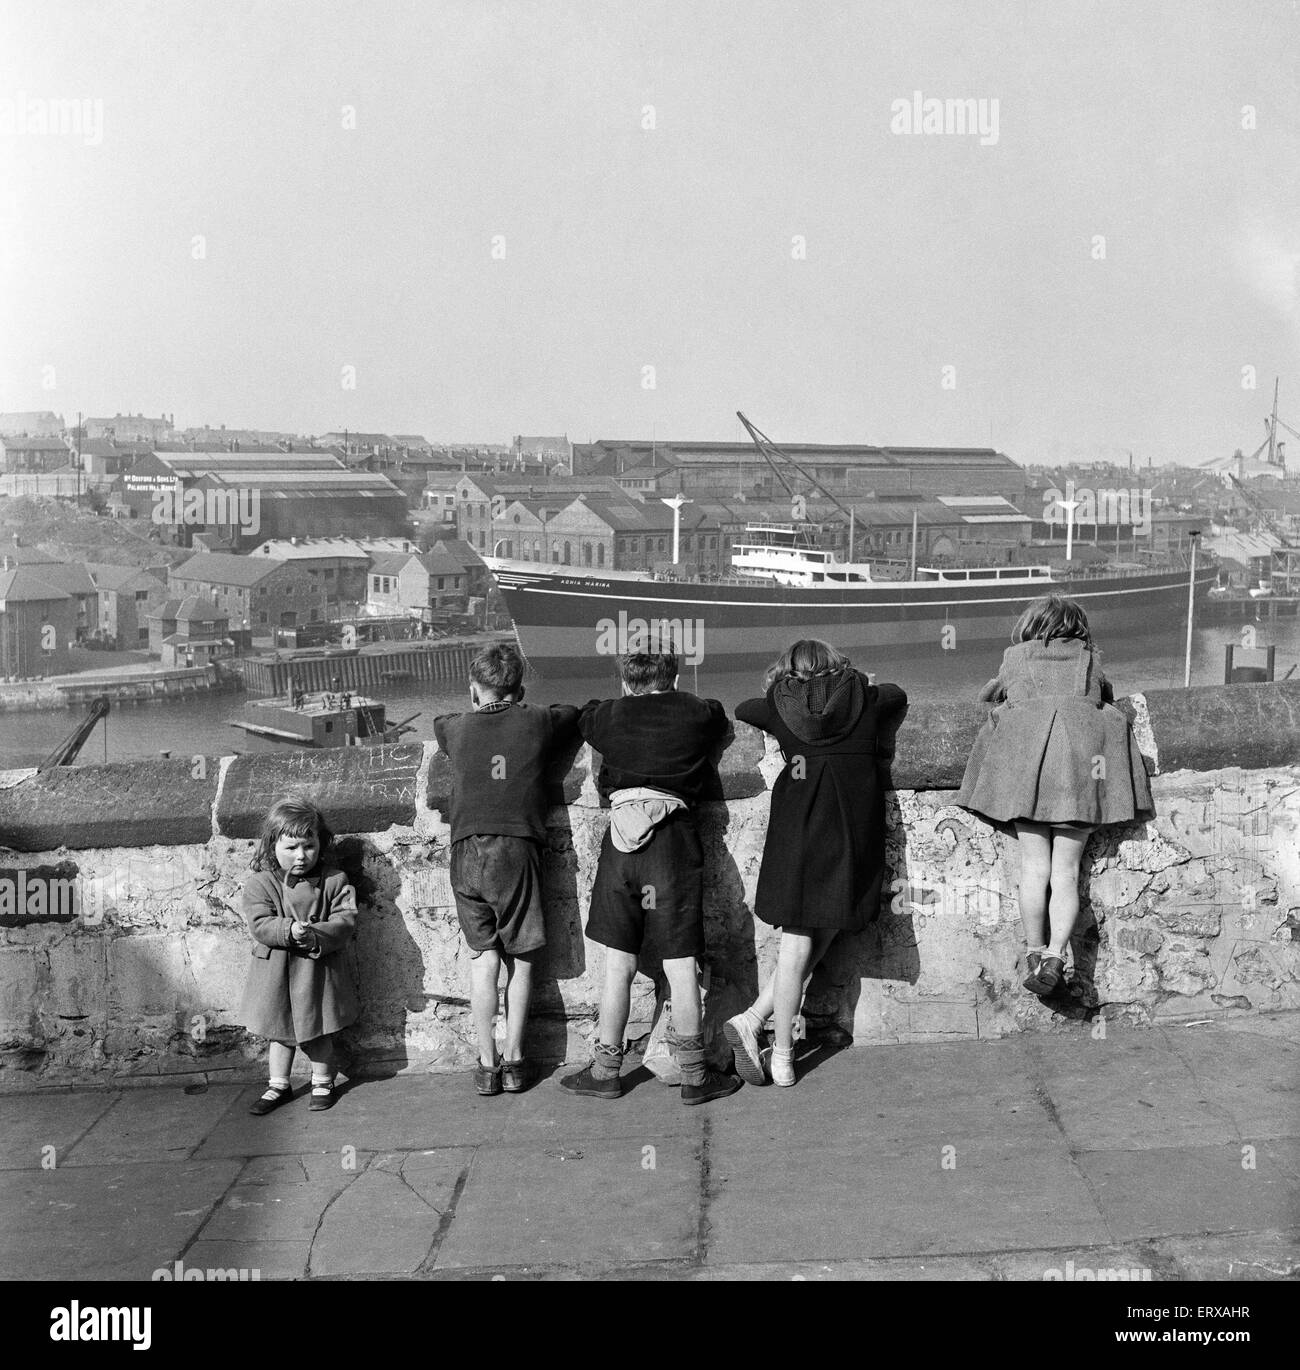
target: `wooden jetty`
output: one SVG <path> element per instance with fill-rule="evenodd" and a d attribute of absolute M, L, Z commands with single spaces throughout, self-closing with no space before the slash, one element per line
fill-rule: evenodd
<path fill-rule="evenodd" d="M 379 689 L 406 681 L 466 682 L 471 659 L 490 641 L 514 641 L 510 633 L 472 641 L 415 643 L 395 650 L 369 649 L 346 649 L 290 655 L 248 657 L 241 662 L 246 690 L 257 695 L 289 695 L 296 685 L 306 691 Z"/>

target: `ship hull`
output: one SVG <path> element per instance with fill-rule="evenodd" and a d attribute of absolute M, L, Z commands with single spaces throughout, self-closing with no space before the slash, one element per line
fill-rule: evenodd
<path fill-rule="evenodd" d="M 1008 641 L 1013 622 L 1031 601 L 1049 592 L 1064 595 L 1083 605 L 1094 633 L 1102 637 L 1165 632 L 1185 621 L 1189 578 L 1185 570 L 1108 578 L 1091 577 L 1044 582 L 958 585 L 951 583 L 800 588 L 765 585 L 714 585 L 556 572 L 523 564 L 495 563 L 492 569 L 512 618 L 521 649 L 532 666 L 553 672 L 580 671 L 586 662 L 637 646 L 635 634 L 659 633 L 665 620 L 684 662 L 768 663 L 790 642 L 800 637 L 823 638 L 862 662 L 879 649 L 959 648 L 962 643 Z M 1198 598 L 1215 582 L 1217 571 L 1208 567 L 1196 574 Z"/>

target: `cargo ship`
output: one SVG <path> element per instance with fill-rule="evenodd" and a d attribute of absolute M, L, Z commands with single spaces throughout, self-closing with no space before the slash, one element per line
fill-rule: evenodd
<path fill-rule="evenodd" d="M 1085 567 L 1036 565 L 918 566 L 894 580 L 892 567 L 874 571 L 871 562 L 841 562 L 831 550 L 810 545 L 808 533 L 795 525 L 751 525 L 733 549 L 731 575 L 709 580 L 687 580 L 632 571 L 593 570 L 484 557 L 512 618 L 520 648 L 533 667 L 558 673 L 596 657 L 672 643 L 685 665 L 708 661 L 730 667 L 771 661 L 792 639 L 809 636 L 829 641 L 859 661 L 879 649 L 958 649 L 963 643 L 1007 641 L 1016 618 L 1031 600 L 1052 592 L 1079 601 L 1098 636 L 1123 636 L 1167 630 L 1186 621 L 1191 573 L 1186 566 L 1153 567 L 1135 563 Z M 1206 594 L 1219 575 L 1213 564 L 1198 564 L 1194 574 L 1197 597 Z"/>

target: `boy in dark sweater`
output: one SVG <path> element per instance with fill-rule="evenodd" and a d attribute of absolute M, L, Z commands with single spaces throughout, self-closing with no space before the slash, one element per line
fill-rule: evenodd
<path fill-rule="evenodd" d="M 600 852 L 585 935 L 607 947 L 598 1039 L 591 1065 L 561 1081 L 561 1086 L 581 1096 L 619 1098 L 623 1035 L 630 1010 L 630 990 L 643 949 L 660 957 L 672 992 L 674 1043 L 682 1074 L 682 1102 L 695 1105 L 735 1092 L 741 1080 L 709 1070 L 705 1061 L 696 960 L 705 953 L 702 897 L 703 857 L 690 805 L 700 797 L 711 771 L 710 754 L 725 740 L 730 726 L 722 704 L 677 691 L 677 657 L 670 653 L 629 655 L 620 660 L 623 698 L 587 703 L 578 722 L 582 737 L 603 757 L 597 786 L 612 808 L 611 823 Z"/>
<path fill-rule="evenodd" d="M 450 761 L 452 772 L 450 877 L 461 927 L 471 953 L 471 1004 L 480 1050 L 474 1085 L 481 1096 L 523 1091 L 529 1082 L 528 1066 L 523 1057 L 523 1037 L 530 1001 L 533 957 L 546 944 L 541 892 L 541 856 L 547 805 L 544 778 L 546 764 L 574 733 L 579 711 L 573 706 L 524 706 L 523 661 L 513 645 L 493 645 L 478 653 L 470 665 L 472 713 L 441 716 L 434 720 L 435 738 Z M 504 959 L 507 976 L 506 1053 L 499 1061 L 492 1029 L 498 1002 L 499 972 Z"/>

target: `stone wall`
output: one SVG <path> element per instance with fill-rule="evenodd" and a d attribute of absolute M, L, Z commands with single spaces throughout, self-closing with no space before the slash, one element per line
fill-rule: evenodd
<path fill-rule="evenodd" d="M 349 1035 L 355 1051 L 402 1066 L 462 1069 L 473 1060 L 468 968 L 448 881 L 447 760 L 429 745 L 164 761 L 0 775 L 0 1080 L 25 1080 L 70 1069 L 144 1073 L 246 1068 L 262 1049 L 236 1022 L 250 941 L 237 907 L 257 825 L 270 799 L 295 787 L 310 792 L 335 824 L 362 909 L 354 952 L 364 1016 Z M 1122 701 L 1148 760 L 1158 817 L 1095 834 L 1086 853 L 1069 997 L 1050 1008 L 1021 989 L 1023 944 L 1016 904 L 1016 841 L 950 803 L 985 707 L 914 705 L 898 736 L 887 809 L 890 876 L 880 920 L 861 935 L 841 937 L 813 979 L 804 1008 L 811 1028 L 869 1043 L 1059 1030 L 1099 1016 L 1149 1022 L 1300 1006 L 1300 682 L 1159 692 Z M 778 935 L 751 915 L 772 782 L 780 764 L 754 729 L 741 724 L 699 813 L 707 858 L 708 1022 L 713 1025 L 745 1004 L 772 966 Z M 549 954 L 540 968 L 529 1050 L 544 1059 L 581 1058 L 594 1031 L 604 950 L 581 935 L 606 813 L 599 805 L 589 748 L 557 767 L 545 862 Z M 647 1033 L 655 1005 L 652 979 L 637 977 L 629 1037 Z M 32 893 L 62 879 L 71 903 L 44 907 Z"/>

